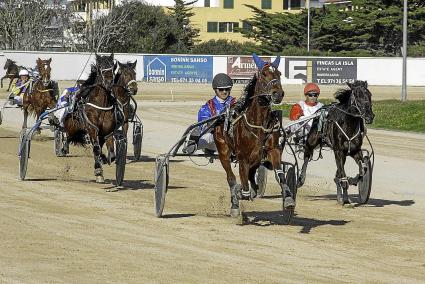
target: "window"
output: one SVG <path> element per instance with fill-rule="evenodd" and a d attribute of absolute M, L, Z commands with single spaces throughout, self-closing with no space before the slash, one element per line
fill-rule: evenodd
<path fill-rule="evenodd" d="M 301 5 L 301 0 L 293 0 L 289 1 L 291 2 L 291 8 L 292 10 L 296 10 L 300 9 Z"/>
<path fill-rule="evenodd" d="M 233 9 L 234 7 L 234 0 L 223 0 L 223 8 L 228 9 Z"/>
<path fill-rule="evenodd" d="M 204 7 L 210 7 L 210 0 L 204 0 Z"/>
<path fill-rule="evenodd" d="M 252 31 L 253 28 L 251 24 L 246 21 L 243 21 L 242 24 L 242 29 L 248 31 Z"/>
<path fill-rule="evenodd" d="M 218 30 L 218 22 L 207 22 L 207 32 L 217 32 Z"/>
<path fill-rule="evenodd" d="M 272 9 L 272 0 L 262 0 L 261 3 L 261 8 L 264 9 Z"/>
<path fill-rule="evenodd" d="M 222 33 L 229 32 L 229 33 L 233 32 L 237 32 L 234 29 L 239 27 L 239 23 L 237 22 L 219 22 L 219 32 Z"/>

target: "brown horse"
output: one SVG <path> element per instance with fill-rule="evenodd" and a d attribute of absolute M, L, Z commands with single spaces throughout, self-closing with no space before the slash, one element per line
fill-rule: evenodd
<path fill-rule="evenodd" d="M 6 70 L 6 74 L 2 77 L 0 81 L 1 83 L 1 88 L 3 88 L 3 79 L 7 78 L 10 79 L 9 85 L 7 89 L 8 92 L 14 79 L 18 79 L 19 77 L 19 71 L 23 69 L 25 69 L 26 68 L 22 66 L 18 66 L 15 61 L 11 60 L 12 59 L 7 59 L 4 66 L 4 70 Z"/>
<path fill-rule="evenodd" d="M 94 159 L 95 163 L 94 168 L 94 173 L 96 177 L 96 182 L 103 183 L 104 181 L 102 165 L 105 161 L 105 157 L 102 153 L 102 147 L 107 139 L 113 134 L 117 128 L 117 106 L 116 99 L 111 92 L 114 81 L 114 73 L 116 66 L 114 63 L 113 54 L 109 56 L 100 56 L 96 54 L 96 64 L 92 66 L 92 72 L 84 84 L 80 93 L 78 105 L 75 111 L 67 115 L 64 121 L 64 129 L 67 135 L 67 141 L 72 142 L 76 144 L 85 145 L 86 141 L 85 137 L 88 133 L 93 149 Z"/>
<path fill-rule="evenodd" d="M 48 108 L 54 108 L 56 104 L 57 100 L 57 96 L 54 83 L 50 78 L 51 70 L 50 64 L 51 62 L 51 58 L 47 60 L 41 60 L 39 57 L 36 62 L 40 75 L 40 77 L 33 82 L 28 92 L 23 95 L 23 103 L 24 119 L 23 123 L 22 128 L 27 128 L 27 123 L 28 113 L 36 116 L 37 120 L 43 112 Z"/>
<path fill-rule="evenodd" d="M 258 68 L 257 72 L 246 88 L 247 98 L 247 107 L 232 123 L 233 127 L 233 136 L 224 130 L 224 123 L 219 124 L 215 129 L 215 141 L 221 163 L 227 175 L 227 180 L 231 194 L 231 216 L 236 217 L 240 214 L 239 205 L 239 199 L 253 199 L 256 195 L 258 186 L 255 180 L 255 174 L 261 164 L 274 171 L 277 180 L 281 187 L 284 200 L 284 208 L 292 211 L 296 205 L 291 192 L 285 181 L 281 158 L 283 143 L 279 141 L 282 134 L 281 127 L 281 120 L 271 108 L 272 104 L 278 104 L 282 101 L 284 94 L 280 80 L 281 74 L 278 69 L 280 56 L 271 64 L 263 61 L 254 54 L 254 60 Z M 232 152 L 239 162 L 239 174 L 242 188 L 236 184 L 236 178 L 231 169 L 231 156 Z"/>

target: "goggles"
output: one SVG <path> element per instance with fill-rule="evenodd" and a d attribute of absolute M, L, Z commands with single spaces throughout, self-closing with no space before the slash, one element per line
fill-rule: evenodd
<path fill-rule="evenodd" d="M 306 94 L 308 97 L 317 97 L 320 95 L 317 93 L 310 93 Z"/>
<path fill-rule="evenodd" d="M 230 86 L 229 88 L 217 88 L 217 91 L 222 92 L 230 92 L 231 90 Z"/>

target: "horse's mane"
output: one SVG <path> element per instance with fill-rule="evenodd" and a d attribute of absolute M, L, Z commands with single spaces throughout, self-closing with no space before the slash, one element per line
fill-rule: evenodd
<path fill-rule="evenodd" d="M 338 90 L 337 90 L 334 96 L 340 103 L 344 104 L 348 102 L 351 95 L 352 91 L 351 89 L 340 89 Z"/>
<path fill-rule="evenodd" d="M 96 66 L 93 64 L 91 64 L 91 70 L 87 80 L 81 85 L 85 87 L 89 86 L 94 85 L 96 80 L 97 74 L 96 70 Z"/>
<path fill-rule="evenodd" d="M 255 73 L 252 79 L 251 79 L 245 87 L 243 93 L 244 93 L 246 98 L 245 103 L 242 107 L 243 110 L 249 102 L 251 97 L 254 95 L 255 91 L 255 87 L 257 82 L 257 77 Z"/>

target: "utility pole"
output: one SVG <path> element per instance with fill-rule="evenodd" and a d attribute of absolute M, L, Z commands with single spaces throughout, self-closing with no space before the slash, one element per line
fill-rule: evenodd
<path fill-rule="evenodd" d="M 307 51 L 310 52 L 310 0 L 306 0 L 307 10 L 308 17 L 307 24 Z"/>
<path fill-rule="evenodd" d="M 402 51 L 403 61 L 402 82 L 402 86 L 401 101 L 403 102 L 407 100 L 407 23 L 408 13 L 407 0 L 404 0 L 403 19 L 403 46 Z"/>

